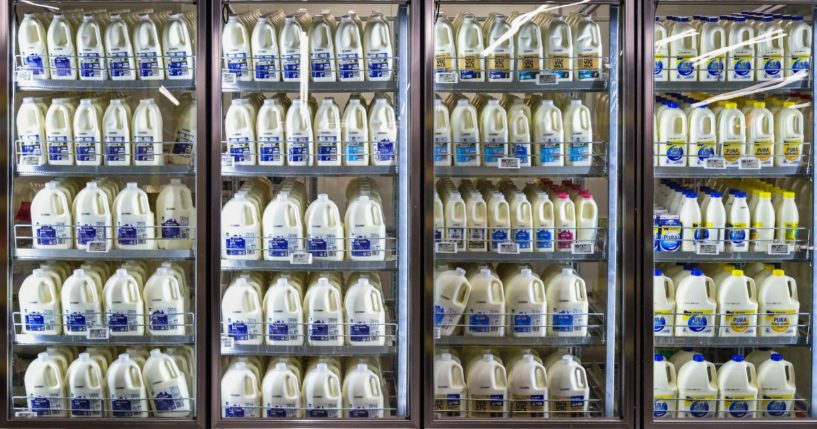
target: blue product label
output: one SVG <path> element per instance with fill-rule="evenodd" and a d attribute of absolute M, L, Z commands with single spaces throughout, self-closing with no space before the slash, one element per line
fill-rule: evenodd
<path fill-rule="evenodd" d="M 552 163 L 557 162 L 561 159 L 561 155 L 560 151 L 561 147 L 561 143 L 557 142 L 546 142 L 540 144 L 539 149 L 539 159 L 540 163 Z"/>
<path fill-rule="evenodd" d="M 180 239 L 182 235 L 181 232 L 181 224 L 176 220 L 171 218 L 163 221 L 161 225 L 162 239 Z"/>
<path fill-rule="evenodd" d="M 439 242 L 442 241 L 442 229 L 436 228 L 435 227 L 434 234 L 434 240 L 435 242 Z"/>
<path fill-rule="evenodd" d="M 36 412 L 37 416 L 46 416 L 53 415 L 51 411 L 52 407 L 49 398 L 41 397 L 36 397 L 29 400 L 32 411 Z"/>
<path fill-rule="evenodd" d="M 93 162 L 97 160 L 97 154 L 95 145 L 95 141 L 94 137 L 76 137 L 76 145 L 77 161 Z"/>
<path fill-rule="evenodd" d="M 305 162 L 309 163 L 307 157 L 309 153 L 308 150 L 308 145 L 309 141 L 308 137 L 290 137 L 290 143 L 288 151 L 289 162 L 294 163 L 298 163 Z"/>
<path fill-rule="evenodd" d="M 339 59 L 338 67 L 340 75 L 340 79 L 347 79 L 358 78 L 360 75 L 360 69 L 359 56 L 355 53 L 348 53 L 344 54 L 342 53 L 338 55 Z"/>
<path fill-rule="evenodd" d="M 70 155 L 68 148 L 68 136 L 47 136 L 47 141 L 48 157 L 49 161 L 65 161 L 70 159 Z"/>
<path fill-rule="evenodd" d="M 168 77 L 174 77 L 183 76 L 188 73 L 190 66 L 188 63 L 187 53 L 183 51 L 174 51 L 172 52 L 167 52 L 168 60 Z"/>
<path fill-rule="evenodd" d="M 693 332 L 701 332 L 707 329 L 708 321 L 708 316 L 701 314 L 696 314 L 686 311 L 685 310 L 684 314 L 688 315 L 687 325 L 689 330 Z"/>
<path fill-rule="evenodd" d="M 268 324 L 268 336 L 269 340 L 274 341 L 284 341 L 292 339 L 297 339 L 290 336 L 289 328 L 289 324 L 284 321 L 278 320 Z"/>
<path fill-rule="evenodd" d="M 455 143 L 455 161 L 458 163 L 464 163 L 473 162 L 478 157 L 477 151 L 477 147 L 475 143 L 467 142 Z"/>
<path fill-rule="evenodd" d="M 55 245 L 62 241 L 57 239 L 57 232 L 55 228 L 51 225 L 40 225 L 36 230 L 36 235 L 38 244 L 43 245 Z"/>
<path fill-rule="evenodd" d="M 244 255 L 248 254 L 246 246 L 246 240 L 241 236 L 234 236 L 232 237 L 228 237 L 225 241 L 225 246 L 226 254 L 234 256 Z"/>
<path fill-rule="evenodd" d="M 779 59 L 773 58 L 764 58 L 763 69 L 766 75 L 772 77 L 776 77 L 780 75 L 782 70 L 782 63 Z"/>
<path fill-rule="evenodd" d="M 52 72 L 55 76 L 60 77 L 70 76 L 72 73 L 71 67 L 71 63 L 69 57 L 65 56 L 54 56 L 56 57 L 51 57 L 52 65 L 54 69 Z"/>
<path fill-rule="evenodd" d="M 313 79 L 331 77 L 333 72 L 330 62 L 330 53 L 326 52 L 324 53 L 313 53 L 311 57 L 311 75 Z"/>
<path fill-rule="evenodd" d="M 376 143 L 375 154 L 375 160 L 383 162 L 388 162 L 393 161 L 394 157 L 394 142 L 388 139 L 381 139 Z"/>
<path fill-rule="evenodd" d="M 176 385 L 168 388 L 168 391 L 161 391 L 155 394 L 154 402 L 155 411 L 171 411 L 183 406 L 184 405 L 184 401 L 177 399 L 182 397 L 179 389 Z"/>
<path fill-rule="evenodd" d="M 745 401 L 735 401 L 730 403 L 729 408 L 728 407 L 730 416 L 737 418 L 741 418 L 745 417 L 748 413 L 749 408 L 749 404 Z M 726 397 L 727 400 L 731 398 Z"/>
<path fill-rule="evenodd" d="M 354 324 L 350 326 L 350 342 L 366 342 L 373 341 L 376 339 L 371 335 L 372 329 L 371 325 L 363 324 Z"/>
<path fill-rule="evenodd" d="M 25 314 L 24 319 L 25 326 L 28 331 L 42 331 L 46 330 L 45 318 L 41 313 L 37 312 L 33 312 Z"/>
<path fill-rule="evenodd" d="M 254 57 L 255 79 L 260 80 L 266 80 L 271 78 L 272 73 L 276 72 L 275 65 L 275 55 L 258 55 Z"/>
<path fill-rule="evenodd" d="M 337 136 L 322 136 L 318 135 L 317 152 L 319 162 L 336 162 L 338 158 Z"/>
<path fill-rule="evenodd" d="M 228 406 L 226 407 L 225 408 L 225 417 L 230 418 L 240 418 L 245 417 L 245 412 L 244 408 L 236 406 Z"/>
<path fill-rule="evenodd" d="M 110 52 L 109 66 L 110 72 L 113 78 L 130 76 L 130 68 L 128 60 L 127 52 Z"/>
<path fill-rule="evenodd" d="M 107 162 L 126 161 L 126 137 L 108 136 L 105 139 L 105 158 Z"/>
<path fill-rule="evenodd" d="M 520 165 L 526 164 L 529 162 L 530 152 L 530 147 L 529 143 L 516 143 L 518 144 L 511 143 L 510 149 L 511 155 L 519 160 Z"/>
<path fill-rule="evenodd" d="M 491 245 L 492 249 L 498 249 L 498 244 L 503 242 L 507 242 L 509 237 L 509 231 L 506 229 L 500 228 L 496 228 L 491 230 Z"/>
<path fill-rule="evenodd" d="M 139 77 L 146 77 L 159 76 L 162 72 L 159 67 L 158 60 L 156 52 L 145 52 L 143 53 L 138 53 L 137 56 L 139 75 Z"/>
<path fill-rule="evenodd" d="M 679 58 L 679 61 L 677 67 L 677 71 L 680 76 L 685 77 L 691 76 L 694 72 L 694 68 L 691 62 L 687 59 L 683 58 Z"/>
<path fill-rule="evenodd" d="M 667 402 L 662 400 L 655 400 L 653 408 L 654 412 L 654 418 L 660 418 L 664 417 L 668 414 L 669 406 Z"/>
<path fill-rule="evenodd" d="M 543 395 L 530 395 L 529 400 L 529 405 L 534 408 L 540 408 L 544 407 L 545 403 L 545 396 Z"/>
<path fill-rule="evenodd" d="M 128 399 L 111 399 L 111 405 L 114 417 L 129 417 L 134 416 L 135 412 L 133 411 L 132 404 L 132 400 Z"/>
<path fill-rule="evenodd" d="M 500 407 L 500 408 L 504 406 L 505 398 L 506 397 L 502 394 L 491 394 L 493 395 L 489 395 L 489 403 L 492 408 L 495 407 Z"/>
<path fill-rule="evenodd" d="M 81 225 L 77 227 L 77 239 L 79 244 L 84 245 L 97 240 L 97 230 L 95 226 L 89 225 Z"/>
<path fill-rule="evenodd" d="M 272 237 L 268 242 L 268 251 L 272 257 L 287 257 L 289 254 L 289 248 L 290 248 L 288 240 L 282 237 Z"/>
<path fill-rule="evenodd" d="M 752 62 L 744 59 L 738 59 L 734 64 L 734 71 L 737 76 L 743 77 L 747 77 L 751 74 L 752 70 Z"/>
<path fill-rule="evenodd" d="M 230 155 L 232 156 L 234 162 L 245 162 L 250 161 L 251 153 L 250 142 L 249 138 L 245 137 L 238 138 L 229 138 L 228 141 Z"/>
<path fill-rule="evenodd" d="M 675 252 L 681 249 L 681 240 L 682 226 L 679 219 L 675 218 L 667 219 L 662 218 L 659 219 L 660 231 L 660 238 L 659 245 L 661 251 Z"/>
<path fill-rule="evenodd" d="M 327 341 L 333 339 L 329 332 L 330 328 L 329 325 L 325 322 L 319 320 L 310 325 L 310 330 L 309 334 L 311 340 L 316 341 Z"/>
<path fill-rule="evenodd" d="M 715 78 L 719 80 L 721 78 L 724 68 L 723 61 L 719 58 L 714 59 L 706 63 L 707 76 Z"/>
<path fill-rule="evenodd" d="M 171 328 L 170 325 L 169 317 L 164 311 L 158 310 L 150 314 L 148 322 L 151 330 L 158 331 L 168 330 Z"/>
<path fill-rule="evenodd" d="M 300 54 L 293 54 L 291 55 L 282 55 L 282 65 L 283 75 L 284 79 L 290 80 L 294 80 L 299 79 L 300 63 Z"/>
<path fill-rule="evenodd" d="M 232 337 L 236 340 L 249 340 L 248 328 L 247 324 L 242 321 L 237 321 L 232 323 L 228 324 L 228 335 Z"/>
<path fill-rule="evenodd" d="M 560 332 L 572 332 L 574 329 L 574 315 L 565 311 L 561 311 L 552 315 L 552 319 L 553 331 Z"/>
<path fill-rule="evenodd" d="M 316 418 L 326 418 L 330 415 L 328 415 L 328 410 L 322 409 L 308 409 L 307 412 L 307 417 Z"/>
<path fill-rule="evenodd" d="M 31 55 L 26 55 L 23 60 L 25 68 L 31 71 L 32 75 L 36 76 L 44 74 L 44 65 L 43 58 L 39 55 L 33 54 Z"/>
<path fill-rule="evenodd" d="M 94 414 L 91 411 L 91 400 L 84 398 L 73 398 L 70 400 L 71 414 L 74 416 L 90 416 Z"/>
<path fill-rule="evenodd" d="M 129 332 L 129 320 L 128 315 L 120 313 L 110 313 L 108 316 L 108 323 L 110 331 L 115 332 Z"/>
<path fill-rule="evenodd" d="M 136 157 L 135 156 L 136 161 L 142 161 L 149 162 L 154 161 L 155 154 L 153 137 L 149 136 L 134 136 L 135 153 Z"/>
<path fill-rule="evenodd" d="M 655 316 L 654 317 L 654 332 L 663 332 L 667 322 L 666 319 L 663 315 L 657 315 Z"/>
<path fill-rule="evenodd" d="M 98 53 L 86 53 L 80 55 L 80 78 L 86 78 L 101 77 L 101 67 Z"/>
<path fill-rule="evenodd" d="M 359 137 L 348 137 L 349 141 L 346 142 L 346 158 L 348 162 L 355 162 L 364 160 L 365 150 L 364 144 Z"/>
<path fill-rule="evenodd" d="M 279 137 L 259 137 L 259 154 L 261 162 L 277 162 L 281 161 L 282 153 L 281 143 Z"/>
<path fill-rule="evenodd" d="M 349 417 L 352 418 L 368 418 L 369 414 L 368 410 L 362 409 L 354 409 L 349 411 Z"/>
<path fill-rule="evenodd" d="M 669 143 L 667 147 L 666 152 L 666 156 L 668 161 L 673 162 L 679 162 L 683 159 L 684 155 L 684 146 L 682 145 Z"/>
<path fill-rule="evenodd" d="M 434 305 L 434 322 L 435 326 L 440 326 L 444 320 L 445 318 L 445 308 L 439 305 Z"/>
<path fill-rule="evenodd" d="M 655 76 L 659 76 L 663 73 L 664 69 L 664 64 L 662 60 L 656 60 L 654 63 L 654 74 Z"/>
<path fill-rule="evenodd" d="M 689 405 L 690 414 L 694 417 L 705 417 L 709 412 L 709 403 L 706 401 L 694 401 Z"/>
<path fill-rule="evenodd" d="M 138 231 L 136 227 L 129 225 L 123 225 L 118 228 L 118 241 L 120 245 L 137 245 L 139 240 L 138 239 Z"/>
<path fill-rule="evenodd" d="M 739 228 L 734 228 L 730 225 L 726 225 L 729 231 L 729 240 L 734 244 L 740 244 L 746 241 L 747 237 L 747 230 Z"/>
<path fill-rule="evenodd" d="M 536 249 L 553 249 L 553 231 L 550 229 L 538 229 L 536 232 Z"/>
<path fill-rule="evenodd" d="M 266 417 L 271 418 L 286 418 L 287 416 L 287 410 L 283 408 L 268 408 L 266 413 Z"/>
<path fill-rule="evenodd" d="M 389 72 L 388 53 L 382 52 L 384 53 L 368 53 L 368 74 L 369 78 L 381 78 L 387 76 Z"/>
<path fill-rule="evenodd" d="M 714 146 L 710 145 L 705 145 L 707 146 L 699 146 L 698 151 L 698 159 L 703 162 L 707 159 L 710 158 L 714 157 Z"/>
<path fill-rule="evenodd" d="M 487 164 L 496 164 L 500 158 L 504 157 L 504 149 L 505 151 L 504 143 L 492 143 L 485 143 L 483 148 L 484 156 L 484 162 Z"/>
<path fill-rule="evenodd" d="M 481 314 L 472 314 L 468 316 L 469 331 L 474 332 L 489 332 L 491 327 L 491 318 L 489 315 Z"/>
<path fill-rule="evenodd" d="M 371 243 L 369 239 L 365 237 L 355 237 L 352 241 L 351 256 L 362 257 L 372 256 Z"/>
<path fill-rule="evenodd" d="M 512 316 L 513 331 L 516 333 L 528 333 L 532 331 L 531 327 L 532 325 L 532 319 L 531 315 L 527 314 L 516 314 Z"/>
<path fill-rule="evenodd" d="M 87 329 L 87 323 L 85 314 L 76 312 L 65 315 L 66 320 L 65 322 L 67 330 L 73 332 L 85 332 Z"/>
<path fill-rule="evenodd" d="M 766 406 L 766 412 L 771 416 L 777 417 L 782 416 L 787 413 L 787 405 L 785 401 L 777 400 L 770 400 Z M 765 396 L 764 394 L 764 399 L 769 399 Z"/>
<path fill-rule="evenodd" d="M 587 161 L 590 156 L 590 148 L 589 144 L 580 142 L 574 142 L 570 145 L 569 154 L 569 160 L 572 162 L 578 162 Z"/>
<path fill-rule="evenodd" d="M 241 52 L 239 53 L 233 53 L 225 55 L 227 62 L 227 68 L 228 72 L 234 74 L 237 79 L 248 74 L 248 62 L 246 53 Z"/>
<path fill-rule="evenodd" d="M 307 248 L 308 252 L 312 253 L 314 257 L 328 257 L 329 255 L 328 246 L 327 242 L 324 238 L 320 237 L 310 238 L 307 241 Z"/>
<path fill-rule="evenodd" d="M 531 231 L 527 229 L 521 229 L 515 231 L 514 236 L 514 240 L 518 245 L 520 249 L 527 249 L 531 248 Z"/>
<path fill-rule="evenodd" d="M 809 57 L 804 57 L 802 58 L 793 58 L 792 66 L 791 66 L 793 74 L 803 71 L 809 71 Z"/>

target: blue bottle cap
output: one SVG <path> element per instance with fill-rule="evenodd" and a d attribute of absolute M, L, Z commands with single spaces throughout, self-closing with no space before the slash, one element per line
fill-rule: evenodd
<path fill-rule="evenodd" d="M 670 101 L 667 102 L 667 107 L 670 108 L 677 108 L 679 107 L 678 103 Z"/>
<path fill-rule="evenodd" d="M 781 361 L 783 360 L 783 356 L 781 354 L 777 353 L 773 353 L 770 355 L 770 359 L 773 361 Z"/>
<path fill-rule="evenodd" d="M 664 360 L 664 356 L 661 354 L 655 354 L 654 356 L 654 360 L 657 362 L 665 361 Z"/>
<path fill-rule="evenodd" d="M 699 269 L 694 269 L 691 271 L 691 275 L 694 276 L 702 276 L 703 274 L 703 272 Z"/>
<path fill-rule="evenodd" d="M 722 198 L 722 194 L 721 193 L 717 191 L 714 191 L 710 193 L 710 197 L 713 198 Z"/>
<path fill-rule="evenodd" d="M 741 354 L 734 354 L 731 360 L 737 362 L 743 362 L 744 360 L 744 356 Z"/>
<path fill-rule="evenodd" d="M 654 275 L 657 276 L 661 276 L 663 275 L 663 271 L 661 269 L 657 269 L 657 267 L 654 271 Z"/>
<path fill-rule="evenodd" d="M 698 353 L 693 355 L 693 361 L 698 362 L 704 362 L 705 360 L 704 355 Z"/>

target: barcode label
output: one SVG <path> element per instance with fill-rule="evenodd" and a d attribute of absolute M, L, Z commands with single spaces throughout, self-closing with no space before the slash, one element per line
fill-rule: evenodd
<path fill-rule="evenodd" d="M 761 168 L 760 161 L 756 158 L 741 158 L 739 161 L 739 170 L 757 170 Z"/>
<path fill-rule="evenodd" d="M 234 166 L 233 161 L 233 157 L 229 154 L 222 154 L 221 157 L 221 163 L 222 167 L 227 167 L 231 168 Z"/>
<path fill-rule="evenodd" d="M 30 418 L 37 417 L 37 412 L 33 411 L 16 411 L 14 415 L 17 418 Z"/>
<path fill-rule="evenodd" d="M 436 76 L 437 83 L 442 84 L 453 84 L 457 82 L 457 72 L 439 72 Z"/>
<path fill-rule="evenodd" d="M 595 249 L 594 242 L 588 241 L 579 241 L 571 243 L 571 253 L 577 255 L 590 255 L 594 253 Z"/>
<path fill-rule="evenodd" d="M 519 169 L 520 167 L 519 159 L 514 157 L 506 157 L 498 159 L 498 168 L 503 169 Z"/>
<path fill-rule="evenodd" d="M 16 71 L 16 76 L 15 77 L 17 82 L 25 81 L 29 81 L 33 80 L 33 74 L 31 70 L 25 69 L 21 69 Z"/>
<path fill-rule="evenodd" d="M 20 158 L 20 165 L 27 166 L 34 166 L 39 165 L 41 160 L 39 155 L 21 155 Z"/>
<path fill-rule="evenodd" d="M 707 158 L 704 163 L 704 168 L 707 169 L 724 169 L 726 168 L 724 159 L 722 158 Z"/>
<path fill-rule="evenodd" d="M 791 249 L 789 245 L 784 243 L 770 243 L 768 246 L 768 252 L 766 252 L 770 255 L 791 255 Z"/>
<path fill-rule="evenodd" d="M 434 339 L 440 339 L 441 337 L 441 328 L 437 327 L 436 327 L 434 328 L 433 329 Z"/>
<path fill-rule="evenodd" d="M 498 254 L 519 254 L 519 247 L 518 243 L 510 242 L 505 242 L 501 243 L 498 243 Z"/>
<path fill-rule="evenodd" d="M 107 241 L 93 241 L 88 243 L 87 251 L 95 253 L 106 253 L 110 251 L 110 247 Z"/>
<path fill-rule="evenodd" d="M 559 75 L 554 73 L 546 73 L 544 72 L 537 75 L 537 85 L 555 85 L 559 83 Z"/>
<path fill-rule="evenodd" d="M 107 327 L 101 326 L 103 327 L 88 327 L 86 333 L 86 338 L 89 340 L 105 340 L 109 339 L 109 331 Z"/>
<path fill-rule="evenodd" d="M 235 344 L 235 340 L 234 337 L 224 335 L 222 336 L 221 337 L 221 348 L 224 349 L 230 349 L 234 348 Z"/>
<path fill-rule="evenodd" d="M 232 85 L 236 83 L 236 75 L 231 72 L 226 71 L 222 72 L 222 84 L 225 85 Z"/>
<path fill-rule="evenodd" d="M 697 242 L 695 252 L 698 255 L 718 255 L 719 253 L 718 247 L 717 243 L 709 241 L 705 241 L 703 242 Z"/>
<path fill-rule="evenodd" d="M 313 262 L 312 254 L 308 252 L 291 252 L 290 255 L 290 264 L 307 265 L 312 264 Z"/>
<path fill-rule="evenodd" d="M 438 253 L 453 253 L 451 254 L 457 253 L 457 242 L 436 242 L 435 245 L 435 252 Z"/>

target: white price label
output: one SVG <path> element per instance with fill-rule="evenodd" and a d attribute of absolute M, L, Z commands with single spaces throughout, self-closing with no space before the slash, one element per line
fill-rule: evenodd
<path fill-rule="evenodd" d="M 704 168 L 707 169 L 724 169 L 726 168 L 725 161 L 723 158 L 707 158 L 704 162 Z"/>
<path fill-rule="evenodd" d="M 226 349 L 230 349 L 234 348 L 235 344 L 235 338 L 227 335 L 223 335 L 222 337 L 221 335 L 221 348 Z"/>
<path fill-rule="evenodd" d="M 99 327 L 93 326 L 95 327 L 88 327 L 86 333 L 86 338 L 89 340 L 105 340 L 109 339 L 109 332 L 108 328 L 104 326 Z"/>
<path fill-rule="evenodd" d="M 436 74 L 436 82 L 440 84 L 452 84 L 457 83 L 457 72 L 440 72 Z"/>
<path fill-rule="evenodd" d="M 32 70 L 26 69 L 18 69 L 15 74 L 16 81 L 21 82 L 29 81 L 33 80 L 33 74 Z"/>
<path fill-rule="evenodd" d="M 16 411 L 14 415 L 17 418 L 29 418 L 38 417 L 37 412 L 33 411 Z"/>
<path fill-rule="evenodd" d="M 756 158 L 741 158 L 739 161 L 739 170 L 757 170 L 761 168 L 760 161 Z"/>
<path fill-rule="evenodd" d="M 41 157 L 37 155 L 21 155 L 20 158 L 20 165 L 23 166 L 36 166 L 40 165 L 41 159 Z"/>
<path fill-rule="evenodd" d="M 221 163 L 222 167 L 227 167 L 231 168 L 234 166 L 233 157 L 229 154 L 222 154 L 221 157 Z"/>
<path fill-rule="evenodd" d="M 227 71 L 223 71 L 222 74 L 222 85 L 233 85 L 237 82 L 236 74 Z"/>
<path fill-rule="evenodd" d="M 714 242 L 710 241 L 705 241 L 701 242 L 696 242 L 696 246 L 695 253 L 698 255 L 718 255 L 719 253 L 718 244 Z"/>
<path fill-rule="evenodd" d="M 456 242 L 452 242 L 448 241 L 449 242 L 435 242 L 435 253 L 449 253 L 453 254 L 457 253 L 458 247 Z"/>
<path fill-rule="evenodd" d="M 788 244 L 782 243 L 771 243 L 768 245 L 768 249 L 767 253 L 770 255 L 786 256 L 791 254 L 791 248 Z"/>
<path fill-rule="evenodd" d="M 312 264 L 313 262 L 312 253 L 307 252 L 298 251 L 300 252 L 294 252 L 290 253 L 290 264 L 307 265 Z"/>
<path fill-rule="evenodd" d="M 88 243 L 87 251 L 93 253 L 106 253 L 110 251 L 110 247 L 107 241 L 93 241 Z"/>
<path fill-rule="evenodd" d="M 434 327 L 433 329 L 434 339 L 440 339 L 442 335 L 441 334 L 441 328 L 437 327 Z"/>
<path fill-rule="evenodd" d="M 537 75 L 537 85 L 557 85 L 559 82 L 559 75 L 554 73 L 548 73 L 542 72 Z"/>
<path fill-rule="evenodd" d="M 590 241 L 579 241 L 571 243 L 571 253 L 575 255 L 592 255 L 595 251 L 595 247 L 594 242 Z"/>
<path fill-rule="evenodd" d="M 510 242 L 503 242 L 498 244 L 497 250 L 499 254 L 519 254 L 519 247 L 518 243 Z"/>
<path fill-rule="evenodd" d="M 498 159 L 498 168 L 503 169 L 520 169 L 520 164 L 519 159 L 514 157 L 506 157 Z"/>

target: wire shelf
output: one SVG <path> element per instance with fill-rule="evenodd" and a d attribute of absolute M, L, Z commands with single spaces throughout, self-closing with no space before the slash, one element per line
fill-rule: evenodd
<path fill-rule="evenodd" d="M 306 177 L 365 176 L 397 176 L 397 166 L 321 166 L 317 167 L 309 166 L 293 166 L 241 165 L 234 165 L 230 166 L 222 166 L 221 171 L 222 177 Z"/>
<path fill-rule="evenodd" d="M 309 264 L 293 264 L 289 261 L 245 260 L 241 260 L 221 259 L 221 270 L 226 271 L 337 271 L 347 272 L 364 271 L 397 271 L 397 259 L 391 259 L 383 261 L 351 261 L 347 260 L 339 261 L 334 261 L 315 259 Z"/>
<path fill-rule="evenodd" d="M 91 344 L 178 344 L 193 341 L 195 329 L 195 314 L 191 312 L 169 313 L 162 313 L 160 317 L 154 320 L 149 313 L 118 315 L 120 323 L 113 325 L 109 324 L 115 316 L 110 312 L 95 312 L 85 311 L 81 312 L 82 322 L 78 324 L 69 322 L 72 315 L 64 311 L 54 316 L 53 320 L 43 320 L 42 323 L 29 322 L 21 312 L 12 312 L 12 325 L 15 343 L 31 345 L 46 344 L 74 345 Z M 56 330 L 64 334 L 37 334 L 38 331 L 55 331 Z M 143 331 L 144 335 L 135 335 L 139 331 Z M 124 324 L 120 318 L 125 317 Z"/>
<path fill-rule="evenodd" d="M 377 346 L 309 346 L 259 345 L 237 345 L 230 347 L 221 346 L 221 355 L 248 356 L 370 356 L 391 355 L 396 353 L 397 348 L 391 345 Z"/>
<path fill-rule="evenodd" d="M 46 397 L 38 396 L 11 396 L 11 405 L 13 416 L 17 418 L 55 419 L 76 418 L 103 418 L 107 417 L 124 418 L 155 418 L 159 419 L 178 418 L 175 413 L 183 413 L 188 417 L 195 415 L 195 398 L 189 397 L 129 399 L 111 398 L 107 396 L 99 398 L 89 398 L 75 405 L 72 397 L 53 396 Z M 113 408 L 112 400 L 116 401 L 118 406 L 127 407 L 127 411 Z M 190 408 L 186 411 L 175 411 L 180 408 Z M 157 407 L 167 411 L 156 411 Z M 111 427 L 117 424 L 112 422 Z M 103 393 L 107 393 L 105 388 Z M 34 402 L 34 407 L 30 404 Z"/>

